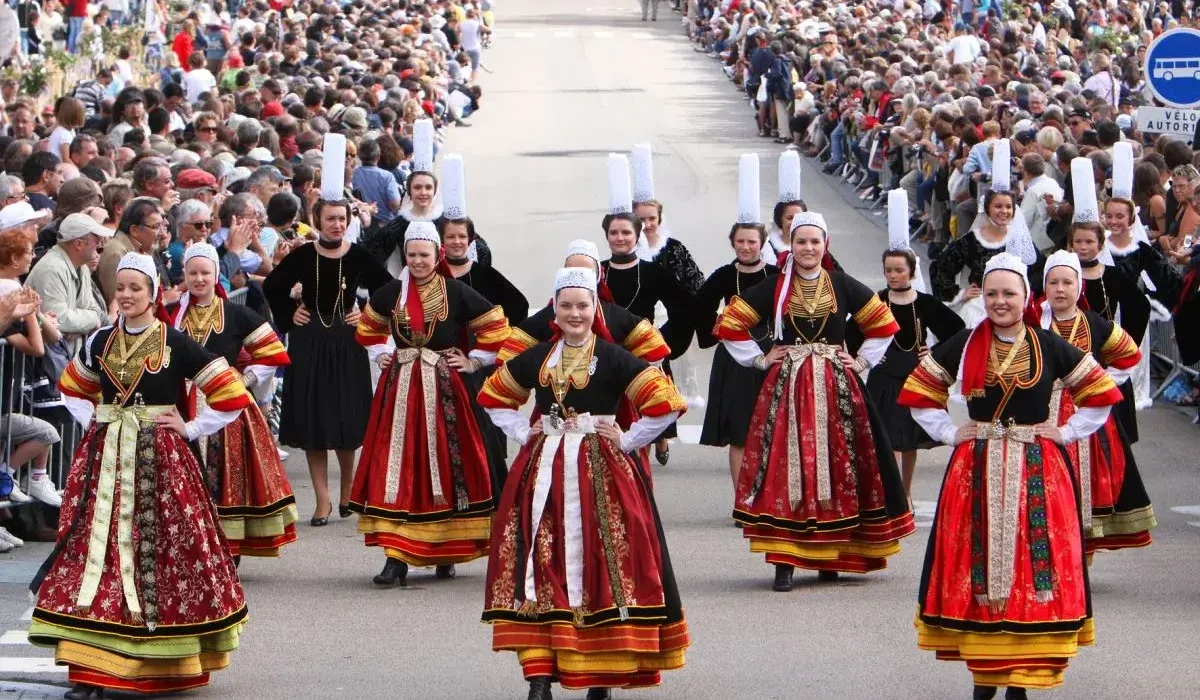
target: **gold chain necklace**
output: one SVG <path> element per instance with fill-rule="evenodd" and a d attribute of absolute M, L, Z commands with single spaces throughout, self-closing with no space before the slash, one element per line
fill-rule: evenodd
<path fill-rule="evenodd" d="M 640 277 L 641 261 L 637 261 L 639 262 L 632 268 L 636 269 L 636 285 L 634 293 L 627 304 L 620 305 L 628 311 L 640 293 L 640 286 L 641 288 Z M 612 269 L 611 263 L 605 266 L 606 273 L 605 276 L 605 281 L 606 281 Z M 617 268 L 620 269 L 631 269 L 629 268 Z"/>
<path fill-rule="evenodd" d="M 580 346 L 570 346 L 563 339 L 563 355 L 565 355 L 567 347 L 578 347 L 581 351 L 572 364 L 570 368 L 564 371 L 561 356 L 556 375 L 552 381 L 552 390 L 557 402 L 565 411 L 566 407 L 562 405 L 574 373 L 579 368 L 584 360 L 590 360 L 593 354 L 595 341 L 594 335 L 587 344 Z"/>
<path fill-rule="evenodd" d="M 316 256 L 316 288 L 314 292 L 314 307 L 320 323 L 324 327 L 328 329 L 333 327 L 337 320 L 339 313 L 344 312 L 343 300 L 346 284 L 342 275 L 344 255 L 338 257 L 338 270 L 337 277 L 339 286 L 331 312 L 331 320 L 327 323 L 324 318 L 319 307 L 320 297 L 320 260 L 324 257 L 318 252 Z"/>
<path fill-rule="evenodd" d="M 908 353 L 917 351 L 923 345 L 922 340 L 922 331 L 919 319 L 916 312 L 916 296 L 910 305 L 912 312 L 914 327 L 914 342 L 911 347 L 906 348 L 899 343 L 898 338 L 898 333 L 892 337 L 892 341 L 900 351 Z M 886 302 L 890 312 L 892 309 L 892 303 L 888 297 Z"/>

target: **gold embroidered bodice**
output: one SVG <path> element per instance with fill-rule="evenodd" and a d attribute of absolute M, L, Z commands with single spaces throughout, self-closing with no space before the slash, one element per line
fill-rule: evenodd
<path fill-rule="evenodd" d="M 1083 314 L 1079 312 L 1074 319 L 1063 321 L 1055 319 L 1053 323 L 1053 329 L 1056 334 L 1065 339 L 1077 348 L 1087 352 L 1091 352 L 1091 347 L 1088 324 Z"/>
<path fill-rule="evenodd" d="M 219 299 L 215 299 L 207 306 L 200 306 L 194 303 L 188 306 L 183 324 L 183 330 L 200 345 L 205 345 L 211 333 L 215 332 L 219 334 L 223 331 L 224 323 L 223 305 Z"/>
<path fill-rule="evenodd" d="M 136 335 L 129 333 L 121 326 L 114 330 L 106 347 L 101 362 L 109 377 L 126 394 L 135 386 L 140 378 L 142 370 L 147 366 L 156 371 L 166 363 L 169 350 L 166 345 L 161 321 L 156 320 L 150 326 Z"/>
<path fill-rule="evenodd" d="M 807 280 L 798 275 L 794 276 L 792 286 L 788 296 L 786 312 L 791 316 L 807 318 L 822 318 L 837 310 L 837 303 L 830 276 L 823 270 L 814 280 Z"/>
<path fill-rule="evenodd" d="M 1023 340 L 1010 364 L 1005 368 L 1001 377 L 996 376 L 1000 366 L 1009 355 L 1014 344 L 993 336 L 990 356 L 988 362 L 985 382 L 990 385 L 999 383 L 1005 386 L 1011 386 L 1014 381 L 1018 383 L 1024 382 L 1029 375 L 1031 363 L 1031 347 L 1028 340 Z"/>
<path fill-rule="evenodd" d="M 592 372 L 592 366 L 595 344 L 595 336 L 581 346 L 573 346 L 563 342 L 562 354 L 555 367 L 549 367 L 544 364 L 540 373 L 539 380 L 542 385 L 551 388 L 560 402 L 569 388 L 582 389 L 587 386 Z"/>

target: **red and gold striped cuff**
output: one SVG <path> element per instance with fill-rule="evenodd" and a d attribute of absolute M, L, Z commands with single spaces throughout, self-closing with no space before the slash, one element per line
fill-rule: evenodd
<path fill-rule="evenodd" d="M 510 360 L 536 345 L 538 341 L 527 333 L 518 327 L 511 327 L 509 336 L 505 340 L 498 353 L 497 364 L 502 364 Z"/>
<path fill-rule="evenodd" d="M 1101 352 L 1103 365 L 1123 370 L 1132 368 L 1141 360 L 1140 350 L 1130 335 L 1119 326 L 1114 323 L 1112 332 L 1102 347 Z"/>
<path fill-rule="evenodd" d="M 355 338 L 360 345 L 369 346 L 383 343 L 387 341 L 390 335 L 389 319 L 379 314 L 368 304 L 361 313 L 356 329 Z"/>
<path fill-rule="evenodd" d="M 490 310 L 470 321 L 467 327 L 476 340 L 476 349 L 488 352 L 498 352 L 502 347 L 510 334 L 510 327 L 501 307 L 493 306 Z"/>
<path fill-rule="evenodd" d="M 639 414 L 652 417 L 665 415 L 673 412 L 684 413 L 687 407 L 686 402 L 670 379 L 658 367 L 648 367 L 636 376 L 625 391 L 626 396 L 632 401 Z"/>
<path fill-rule="evenodd" d="M 1099 407 L 1116 405 L 1124 397 L 1110 376 L 1091 355 L 1087 354 L 1063 381 L 1077 407 Z"/>
<path fill-rule="evenodd" d="M 898 404 L 911 408 L 945 408 L 948 401 L 948 390 L 954 381 L 947 371 L 930 356 L 926 355 L 907 379 L 898 398 Z"/>
<path fill-rule="evenodd" d="M 218 411 L 235 411 L 249 407 L 254 402 L 237 372 L 229 366 L 225 358 L 216 358 L 198 372 L 194 380 L 196 385 L 205 396 L 206 401 L 211 408 Z"/>
<path fill-rule="evenodd" d="M 659 330 L 648 320 L 642 319 L 625 338 L 622 343 L 624 348 L 637 357 L 648 362 L 657 362 L 670 356 L 670 350 Z"/>
<path fill-rule="evenodd" d="M 76 356 L 65 368 L 58 382 L 59 391 L 65 395 L 93 402 L 98 404 L 102 398 L 99 374 L 90 370 Z"/>
<path fill-rule="evenodd" d="M 243 344 L 250 356 L 252 364 L 268 366 L 285 366 L 290 364 L 290 359 L 283 344 L 269 324 L 264 323 L 247 336 Z"/>
<path fill-rule="evenodd" d="M 531 392 L 519 384 L 511 374 L 506 366 L 502 366 L 486 380 L 478 396 L 478 403 L 485 408 L 497 408 L 518 409 L 526 403 Z"/>
<path fill-rule="evenodd" d="M 876 296 L 872 295 L 869 300 L 858 311 L 853 314 L 853 320 L 865 338 L 885 338 L 896 334 L 899 330 L 899 326 L 891 312 L 890 308 Z"/>
<path fill-rule="evenodd" d="M 713 335 L 720 340 L 729 341 L 741 341 L 751 339 L 750 330 L 756 327 L 761 321 L 761 317 L 749 304 L 739 297 L 734 296 L 724 308 L 713 330 Z"/>

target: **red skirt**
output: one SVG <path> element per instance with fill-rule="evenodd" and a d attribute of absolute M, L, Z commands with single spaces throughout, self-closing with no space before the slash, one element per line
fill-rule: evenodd
<path fill-rule="evenodd" d="M 1090 494 L 1092 519 L 1090 528 L 1085 528 L 1085 547 L 1089 556 L 1100 550 L 1115 550 L 1148 546 L 1151 542 L 1150 530 L 1157 524 L 1149 498 L 1145 491 L 1130 445 L 1117 419 L 1118 414 L 1114 408 L 1103 426 L 1087 439 L 1087 449 L 1083 451 L 1089 460 Z M 1069 394 L 1061 391 L 1057 423 L 1061 427 L 1074 415 L 1076 408 Z M 1079 442 L 1067 446 L 1071 469 L 1077 480 L 1081 478 Z"/>
<path fill-rule="evenodd" d="M 277 557 L 281 547 L 296 540 L 295 524 L 298 519 L 294 496 L 268 426 L 259 408 L 252 404 L 235 420 L 215 435 L 207 438 L 203 453 L 210 490 L 214 494 L 221 525 L 233 555 Z"/>
<path fill-rule="evenodd" d="M 980 486 L 984 481 L 986 441 L 972 441 L 958 446 L 953 453 L 940 494 L 921 581 L 917 619 L 918 647 L 936 652 L 939 659 L 965 661 L 980 685 L 1050 688 L 1061 683 L 1068 659 L 1076 655 L 1078 647 L 1094 643 L 1090 598 L 1074 484 L 1062 447 L 1039 437 L 1022 458 L 1011 589 L 1003 608 L 995 609 L 979 599 L 981 577 L 985 577 L 992 562 L 1003 564 L 1003 555 L 988 552 L 986 536 L 980 541 L 979 524 L 991 516 Z M 1030 514 L 1030 502 L 1039 511 Z"/>
<path fill-rule="evenodd" d="M 565 443 L 556 448 L 546 474 L 542 474 L 542 451 L 551 439 L 541 434 L 521 448 L 505 485 L 493 527 L 483 620 L 493 625 L 493 649 L 516 651 L 526 677 L 552 676 L 568 689 L 599 687 L 631 688 L 657 685 L 661 671 L 682 667 L 690 639 L 652 492 L 639 466 L 611 442 L 592 434 L 583 436 L 568 479 Z M 540 504 L 534 493 L 546 494 Z M 534 524 L 535 511 L 541 513 L 540 521 Z"/>
<path fill-rule="evenodd" d="M 846 372 L 837 361 L 824 361 L 823 382 L 814 383 L 811 356 L 798 363 L 786 360 L 768 372 L 755 407 L 735 495 L 734 520 L 743 523 L 743 536 L 750 540 L 751 552 L 765 553 L 767 562 L 807 569 L 861 573 L 886 568 L 886 558 L 899 552 L 899 540 L 916 530 L 886 431 L 856 375 Z M 819 477 L 827 480 L 830 498 L 820 499 Z M 795 411 L 793 416 L 788 393 L 793 388 Z M 817 457 L 822 454 L 828 456 L 824 465 Z M 789 469 L 789 451 L 794 455 Z"/>
<path fill-rule="evenodd" d="M 427 395 L 420 361 L 402 364 L 395 362 L 381 377 L 373 399 L 367 431 L 351 493 L 350 509 L 360 515 L 358 527 L 367 545 L 383 547 L 388 556 L 418 567 L 467 562 L 486 555 L 494 506 L 486 450 L 461 376 L 438 358 Z M 431 473 L 431 450 L 436 472 Z"/>
<path fill-rule="evenodd" d="M 118 426 L 93 423 L 79 444 L 67 478 L 57 546 L 43 568 L 29 638 L 35 644 L 56 647 L 56 660 L 69 666 L 71 682 L 142 692 L 165 692 L 206 685 L 210 672 L 227 666 L 247 613 L 241 585 L 196 458 L 181 435 L 151 424 L 138 430 L 134 473 L 132 513 L 126 518 L 119 503 L 123 471 L 118 463 L 116 484 L 101 490 L 102 454 L 107 433 Z M 97 506 L 112 508 L 99 569 L 86 568 Z M 132 574 L 139 613 L 131 612 L 122 581 L 122 550 L 133 560 Z M 96 581 L 95 595 L 85 607 L 76 598 L 88 580 Z M 132 528 L 131 542 L 120 535 L 124 528 Z"/>

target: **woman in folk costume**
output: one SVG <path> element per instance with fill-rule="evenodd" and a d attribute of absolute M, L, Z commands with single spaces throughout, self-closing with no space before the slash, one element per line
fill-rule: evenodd
<path fill-rule="evenodd" d="M 1094 359 L 1049 331 L 1022 322 L 1029 291 L 1025 265 L 1014 254 L 1002 253 L 989 259 L 982 281 L 987 317 L 979 325 L 940 342 L 909 377 L 899 398 L 930 436 L 954 447 L 938 501 L 921 580 L 916 623 L 919 648 L 936 651 L 938 659 L 965 661 L 974 678 L 974 700 L 988 700 L 1003 686 L 1008 700 L 1024 700 L 1027 688 L 1049 688 L 1061 684 L 1068 659 L 1095 640 L 1075 484 L 1064 446 L 1086 438 L 1105 423 L 1110 407 L 1122 399 L 1119 390 Z M 1078 410 L 1063 428 L 1048 420 L 1055 380 L 1061 381 Z M 957 380 L 971 420 L 956 428 L 947 410 L 950 390 Z"/>
<path fill-rule="evenodd" d="M 405 193 L 410 203 L 403 207 L 395 218 L 362 242 L 374 258 L 386 260 L 386 268 L 393 277 L 398 277 L 405 264 L 403 251 L 404 235 L 409 225 L 416 222 L 431 222 L 437 224 L 443 215 L 443 204 L 437 199 L 439 183 L 434 171 L 434 123 L 429 118 L 414 121 L 412 169 L 405 184 Z M 468 257 L 472 261 L 488 267 L 491 263 L 491 253 L 483 239 L 477 237 L 469 246 Z"/>
<path fill-rule="evenodd" d="M 759 170 L 756 163 L 747 160 L 747 167 L 740 169 L 739 177 L 737 217 L 730 230 L 729 241 L 735 252 L 735 261 L 714 270 L 695 299 L 698 311 L 697 338 L 701 349 L 717 345 L 711 368 L 707 401 L 700 444 L 728 448 L 731 479 L 736 488 L 751 419 L 766 373 L 757 367 L 740 365 L 712 333 L 721 307 L 780 271 L 763 260 L 767 233 L 761 219 Z M 764 353 L 771 348 L 771 330 L 769 324 L 764 320 L 749 334 Z"/>
<path fill-rule="evenodd" d="M 912 533 L 915 527 L 884 425 L 857 374 L 880 362 L 898 328 L 889 308 L 863 284 L 839 271 L 822 268 L 828 231 L 822 215 L 806 212 L 793 218 L 792 253 L 781 272 L 730 300 L 718 320 L 715 333 L 738 363 L 767 372 L 755 409 L 735 494 L 734 520 L 741 523 L 752 552 L 761 552 L 775 568 L 774 590 L 790 591 L 794 567 L 817 571 L 821 580 L 835 580 L 840 572 L 864 573 L 885 568 L 887 557 L 899 552 L 899 539 Z M 752 334 L 768 318 L 776 344 L 765 355 Z M 856 359 L 843 348 L 849 323 L 857 325 L 864 340 Z"/>
<path fill-rule="evenodd" d="M 356 306 L 356 289 L 373 291 L 392 280 L 385 269 L 362 247 L 344 239 L 351 217 L 351 204 L 341 197 L 346 144 L 344 136 L 332 133 L 325 139 L 320 198 L 313 207 L 318 234 L 313 244 L 296 247 L 267 277 L 262 285 L 277 328 L 288 336 L 288 352 L 291 362 L 285 369 L 279 442 L 304 449 L 316 501 L 310 524 L 315 527 L 326 526 L 334 505 L 328 489 L 328 451 L 333 450 L 340 467 L 339 517 L 350 517 L 348 505 L 354 470 L 355 452 L 364 442 L 372 399 L 371 368 L 366 351 L 355 342 L 355 330 L 361 313 Z"/>
<path fill-rule="evenodd" d="M 1101 224 L 1094 179 L 1090 176 L 1092 165 L 1090 159 L 1078 158 L 1072 162 L 1073 199 L 1075 204 L 1072 225 L 1068 234 L 1068 247 L 1079 256 L 1083 280 L 1083 307 L 1094 311 L 1107 321 L 1117 324 L 1142 348 L 1142 358 L 1132 372 L 1145 365 L 1144 375 L 1148 384 L 1149 374 L 1148 360 L 1149 350 L 1147 334 L 1151 313 L 1149 297 L 1138 287 L 1138 274 L 1130 274 L 1117 265 L 1105 241 L 1105 231 Z M 1132 156 L 1128 144 L 1120 143 L 1124 148 L 1114 148 L 1114 170 L 1113 187 L 1115 204 L 1110 205 L 1116 219 L 1122 219 L 1129 210 L 1125 204 L 1132 192 Z M 1112 410 L 1124 432 L 1124 437 L 1131 445 L 1138 441 L 1136 390 L 1134 379 L 1127 373 L 1120 378 L 1114 377 L 1125 399 Z M 1151 254 L 1158 254 L 1147 246 Z"/>
<path fill-rule="evenodd" d="M 779 265 L 781 257 L 791 252 L 789 241 L 792 221 L 795 215 L 807 211 L 807 204 L 802 200 L 801 167 L 799 153 L 788 150 L 779 155 L 777 169 L 779 194 L 773 210 L 773 222 L 777 230 L 771 232 L 763 251 L 770 263 Z"/>
<path fill-rule="evenodd" d="M 647 363 L 659 363 L 669 355 L 670 350 L 659 331 L 649 320 L 635 316 L 624 308 L 611 301 L 611 294 L 601 281 L 598 287 L 597 302 L 592 331 L 600 338 L 618 345 Z M 539 343 L 549 342 L 557 331 L 554 302 L 552 297 L 550 303 L 511 331 L 498 356 L 498 363 L 506 362 Z M 563 268 L 582 268 L 598 275 L 601 269 L 598 247 L 590 241 L 578 239 L 568 244 L 564 257 Z M 630 402 L 622 401 L 616 413 L 617 424 L 623 429 L 628 429 L 637 416 Z M 536 409 L 531 415 L 531 423 L 540 418 Z"/>
<path fill-rule="evenodd" d="M 1080 512 L 1088 557 L 1098 550 L 1111 550 L 1147 546 L 1151 543 L 1150 529 L 1157 525 L 1155 516 L 1123 428 L 1114 410 L 1101 428 L 1087 439 L 1068 446 L 1067 450 L 1081 493 Z M 1040 325 L 1096 359 L 1120 387 L 1141 356 L 1130 334 L 1093 311 L 1080 309 L 1081 269 L 1077 255 L 1059 250 L 1048 258 L 1045 271 L 1045 297 L 1039 308 Z M 1069 394 L 1057 385 L 1051 401 L 1050 415 L 1060 427 L 1065 426 L 1076 410 Z"/>
<path fill-rule="evenodd" d="M 446 264 L 452 278 L 472 288 L 492 304 L 501 308 L 511 328 L 528 317 L 528 300 L 496 267 L 476 263 L 470 256 L 470 245 L 477 240 L 474 221 L 468 216 L 464 160 L 460 154 L 447 154 L 443 162 L 443 215 L 437 223 Z M 498 494 L 507 473 L 507 440 L 502 431 L 494 426 L 474 399 L 494 367 L 488 366 L 479 371 L 466 374 L 462 377 L 476 413 L 476 419 L 483 435 L 493 480 L 493 491 Z M 466 353 L 471 350 L 468 335 L 462 331 L 458 345 Z"/>
<path fill-rule="evenodd" d="M 130 252 L 119 261 L 116 279 L 117 324 L 93 333 L 63 373 L 59 385 L 70 412 L 86 428 L 67 477 L 58 541 L 30 588 L 37 598 L 28 638 L 35 644 L 56 647 L 56 662 L 69 666 L 70 700 L 99 697 L 105 688 L 156 694 L 207 685 L 210 672 L 227 667 L 247 614 L 243 593 L 200 468 L 187 442 L 218 432 L 253 404 L 240 376 L 223 359 L 157 318 L 158 277 L 151 257 Z M 177 412 L 189 380 L 207 397 L 207 407 L 186 424 Z"/>
<path fill-rule="evenodd" d="M 257 405 L 251 405 L 233 422 L 211 436 L 199 439 L 200 461 L 225 534 L 236 563 L 242 556 L 277 557 L 281 547 L 296 540 L 295 524 L 298 518 L 294 496 L 267 423 Z M 216 249 L 208 243 L 195 243 L 183 255 L 184 280 L 188 290 L 173 315 L 173 326 L 234 367 L 243 349 L 249 355 L 249 364 L 242 373 L 242 380 L 260 403 L 270 400 L 276 368 L 290 364 L 288 355 L 275 332 L 266 321 L 244 306 L 227 302 L 219 280 L 219 259 Z M 187 399 L 188 417 L 196 417 L 207 399 L 194 384 Z"/>
<path fill-rule="evenodd" d="M 908 408 L 898 405 L 897 399 L 907 378 L 935 343 L 952 336 L 964 328 L 964 322 L 954 311 L 926 292 L 919 259 L 909 246 L 908 199 L 904 190 L 893 190 L 888 193 L 889 246 L 881 258 L 888 287 L 877 294 L 889 308 L 899 327 L 881 361 L 870 370 L 866 382 L 867 392 L 882 418 L 900 465 L 905 493 L 910 498 L 918 451 L 939 445 L 913 419 Z"/>
<path fill-rule="evenodd" d="M 655 264 L 664 275 L 673 277 L 678 287 L 688 296 L 694 298 L 705 281 L 704 275 L 694 260 L 692 254 L 679 239 L 672 237 L 663 219 L 663 204 L 655 195 L 651 147 L 647 144 L 634 144 L 631 152 L 633 212 L 642 225 L 635 252 L 640 260 Z M 677 373 L 680 385 L 694 403 L 702 405 L 706 399 L 702 396 L 694 365 L 687 354 L 673 352 L 672 357 L 663 363 L 663 371 L 674 381 Z M 655 455 L 660 464 L 666 465 L 669 459 L 668 437 L 676 437 L 677 432 L 673 426 L 655 442 Z M 656 305 L 657 312 L 663 306 Z"/>
<path fill-rule="evenodd" d="M 350 497 L 350 511 L 360 514 L 358 530 L 365 536 L 365 545 L 385 548 L 386 564 L 374 581 L 378 586 L 405 585 L 409 566 L 435 566 L 437 579 L 453 578 L 455 565 L 486 555 L 494 501 L 493 484 L 502 483 L 502 477 L 492 475 L 481 432 L 462 375 L 491 365 L 510 330 L 502 310 L 469 287 L 445 274 L 438 233 L 431 222 L 416 222 L 405 232 L 406 265 L 399 278 L 381 287 L 372 297 L 359 322 L 356 337 L 383 371 L 372 402 L 370 420 Z M 460 334 L 468 335 L 469 355 L 459 349 Z"/>
<path fill-rule="evenodd" d="M 648 478 L 630 454 L 647 444 L 685 409 L 684 400 L 661 371 L 593 332 L 597 297 L 596 275 L 584 268 L 565 268 L 555 276 L 556 334 L 552 342 L 540 343 L 505 363 L 485 384 L 479 400 L 510 437 L 523 445 L 501 496 L 493 529 L 483 620 L 493 625 L 493 649 L 515 651 L 530 685 L 529 700 L 549 700 L 554 679 L 567 689 L 589 688 L 588 700 L 608 700 L 612 689 L 657 686 L 661 671 L 681 668 L 690 641 L 661 524 Z M 615 424 L 613 414 L 624 397 L 632 401 L 641 417 L 624 432 Z M 533 393 L 541 419 L 532 425 L 517 411 Z"/>
<path fill-rule="evenodd" d="M 661 326 L 661 332 L 670 349 L 670 356 L 663 364 L 664 373 L 671 378 L 669 359 L 678 359 L 689 347 L 694 331 L 690 307 L 692 297 L 674 274 L 657 264 L 638 259 L 636 248 L 642 222 L 634 215 L 628 158 L 620 154 L 610 154 L 608 164 L 610 207 L 601 224 L 612 256 L 601 264 L 602 284 L 606 285 L 614 302 L 636 316 L 653 321 L 657 304 L 661 302 L 666 309 L 668 320 Z M 669 459 L 668 440 L 677 436 L 677 428 L 672 422 L 655 441 L 655 457 L 664 466 Z"/>
<path fill-rule="evenodd" d="M 1021 256 L 1026 265 L 1035 265 L 1039 256 L 1023 216 L 1016 216 L 1017 201 L 1011 186 L 1011 150 L 1009 139 L 1000 139 L 994 144 L 992 181 L 980 212 L 968 233 L 951 242 L 932 263 L 930 269 L 933 294 L 960 314 L 967 328 L 974 328 L 985 316 L 981 295 L 981 280 L 987 261 L 993 256 L 1004 251 L 1015 252 L 1012 248 L 1016 239 L 1029 238 L 1029 246 L 1021 244 Z"/>

